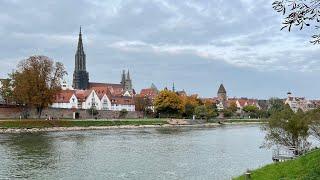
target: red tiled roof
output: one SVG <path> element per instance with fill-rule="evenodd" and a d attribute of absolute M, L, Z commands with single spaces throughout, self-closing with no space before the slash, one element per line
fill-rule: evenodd
<path fill-rule="evenodd" d="M 61 90 L 59 94 L 57 94 L 55 98 L 54 103 L 69 103 L 69 102 L 71 98 L 74 93 L 74 91 L 72 90 Z"/>
<path fill-rule="evenodd" d="M 158 94 L 157 91 L 153 90 L 155 89 L 149 88 L 145 88 L 147 89 L 142 89 L 140 93 L 141 96 L 151 98 L 149 99 L 154 99 L 157 95 Z"/>
<path fill-rule="evenodd" d="M 123 91 L 123 88 L 121 84 L 117 84 L 105 83 L 98 83 L 90 82 L 89 84 L 89 88 L 92 89 L 98 89 L 103 90 L 104 87 L 106 92 L 106 87 L 112 95 L 122 95 Z"/>
<path fill-rule="evenodd" d="M 77 97 L 79 102 L 84 102 L 88 96 L 89 96 L 92 91 L 93 90 L 76 90 L 75 93 L 76 97 Z"/>

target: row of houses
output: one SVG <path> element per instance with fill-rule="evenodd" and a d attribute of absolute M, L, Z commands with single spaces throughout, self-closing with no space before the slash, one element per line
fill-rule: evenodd
<path fill-rule="evenodd" d="M 90 87 L 86 90 L 82 90 L 67 88 L 63 87 L 62 91 L 58 94 L 57 94 L 53 103 L 50 107 L 55 108 L 80 109 L 89 109 L 94 108 L 98 110 L 106 110 L 121 111 L 119 110 L 135 111 L 135 105 L 133 97 L 135 93 L 134 91 L 128 92 L 130 91 L 124 91 L 121 85 L 117 84 L 95 83 L 90 83 Z"/>

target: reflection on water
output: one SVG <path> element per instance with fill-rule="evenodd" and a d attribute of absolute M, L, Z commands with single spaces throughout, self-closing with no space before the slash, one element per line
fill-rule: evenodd
<path fill-rule="evenodd" d="M 5 139 L 1 139 L 3 144 L 0 146 L 5 149 L 0 152 L 4 151 L 5 155 L 1 156 L 2 158 L 2 165 L 7 172 L 11 175 L 10 178 L 18 178 L 16 177 L 24 178 L 28 178 L 33 177 L 38 170 L 44 170 L 50 168 L 50 169 L 55 168 L 54 166 L 56 161 L 53 154 L 54 152 L 54 147 L 52 146 L 52 142 L 46 135 L 40 134 L 15 134 L 11 135 L 7 135 Z M 27 171 L 29 173 L 23 173 Z"/>
<path fill-rule="evenodd" d="M 36 134 L 0 135 L 0 179 L 11 179 L 15 178 L 32 179 L 229 179 L 243 172 L 248 168 L 255 168 L 271 162 L 271 155 L 269 151 L 259 148 L 263 141 L 264 134 L 260 130 L 258 126 L 227 126 L 222 128 L 170 128 L 148 129 L 116 130 L 83 131 L 69 132 L 56 132 Z"/>

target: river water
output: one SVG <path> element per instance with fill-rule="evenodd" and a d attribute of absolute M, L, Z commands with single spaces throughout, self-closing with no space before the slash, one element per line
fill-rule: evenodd
<path fill-rule="evenodd" d="M 263 144 L 264 133 L 260 129 L 259 125 L 250 125 L 238 126 L 234 125 L 222 127 L 212 128 L 152 129 L 127 129 L 65 132 L 53 132 L 34 134 L 0 134 L 0 179 L 84 179 L 135 179 L 140 180 L 163 179 L 228 179 L 241 174 L 248 169 L 257 168 L 271 162 L 271 150 L 258 148 Z"/>

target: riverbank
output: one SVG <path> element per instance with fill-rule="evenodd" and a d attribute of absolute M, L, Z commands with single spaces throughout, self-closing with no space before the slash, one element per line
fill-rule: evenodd
<path fill-rule="evenodd" d="M 320 175 L 320 149 L 318 149 L 304 155 L 294 160 L 292 160 L 280 163 L 274 163 L 263 167 L 259 169 L 255 170 L 251 172 L 251 179 L 264 179 L 268 180 L 285 179 L 315 179 L 313 180 L 319 179 Z M 244 175 L 233 179 L 236 180 L 244 180 L 246 179 Z"/>
<path fill-rule="evenodd" d="M 66 131 L 94 130 L 113 129 L 122 129 L 145 128 L 150 128 L 173 127 L 202 127 L 207 128 L 220 126 L 225 125 L 239 125 L 250 124 L 265 123 L 262 121 L 237 121 L 239 122 L 231 121 L 225 121 L 223 124 L 214 122 L 204 123 L 198 124 L 176 123 L 176 120 L 160 119 L 139 119 L 135 120 L 50 120 L 52 121 L 44 120 L 0 120 L 0 133 L 20 133 L 31 132 L 29 133 L 38 132 Z M 173 120 L 175 123 L 172 123 Z"/>

